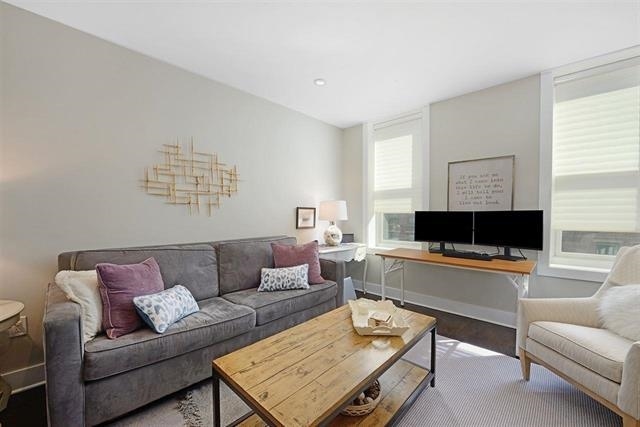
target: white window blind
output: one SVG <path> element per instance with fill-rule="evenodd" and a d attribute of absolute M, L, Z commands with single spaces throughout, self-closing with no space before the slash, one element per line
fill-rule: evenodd
<path fill-rule="evenodd" d="M 408 134 L 393 138 L 380 140 L 376 140 L 374 146 L 375 167 L 374 186 L 374 191 L 412 189 L 412 156 L 413 134 Z"/>
<path fill-rule="evenodd" d="M 555 78 L 554 89 L 552 156 L 552 184 L 550 226 L 550 264 L 579 268 L 602 270 L 609 269 L 615 253 L 620 246 L 639 243 L 640 234 L 640 62 L 638 57 Z"/>
<path fill-rule="evenodd" d="M 390 121 L 374 124 L 371 129 L 369 152 L 369 174 L 368 239 L 370 246 L 383 247 L 413 246 L 413 212 L 422 207 L 422 195 L 423 189 L 422 166 L 422 113 L 417 113 Z"/>

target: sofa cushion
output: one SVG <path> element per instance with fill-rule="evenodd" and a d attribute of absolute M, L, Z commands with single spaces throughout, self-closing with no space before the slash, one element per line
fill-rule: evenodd
<path fill-rule="evenodd" d="M 179 284 L 169 289 L 163 290 L 155 294 L 133 297 L 133 302 L 138 314 L 151 329 L 158 333 L 164 333 L 172 324 L 189 315 L 199 311 L 199 306 L 189 291 L 184 287 Z"/>
<path fill-rule="evenodd" d="M 311 286 L 305 290 L 288 290 L 273 292 L 258 292 L 256 288 L 243 290 L 223 295 L 224 298 L 236 304 L 243 305 L 252 308 L 256 313 L 256 325 L 263 325 L 272 321 L 307 309 L 336 297 L 337 291 L 337 286 L 335 282 L 329 281 L 325 281 L 325 283 Z"/>
<path fill-rule="evenodd" d="M 271 243 L 273 254 L 274 264 L 276 268 L 285 267 L 292 267 L 305 264 L 308 264 L 308 282 L 312 284 L 322 283 L 325 281 L 321 274 L 321 269 L 319 257 L 318 241 L 313 241 L 306 244 L 298 245 L 286 245 L 275 243 Z"/>
<path fill-rule="evenodd" d="M 130 264 L 139 263 L 151 257 L 155 259 L 159 266 L 165 288 L 169 288 L 179 284 L 187 288 L 197 301 L 218 296 L 218 275 L 216 254 L 212 245 L 206 244 L 120 249 L 94 250 L 76 252 L 71 255 L 70 270 L 87 270 L 94 269 L 97 263 Z"/>
<path fill-rule="evenodd" d="M 282 268 L 262 268 L 260 284 L 258 288 L 258 292 L 275 292 L 284 290 L 303 289 L 309 289 L 308 276 L 308 264 L 298 265 L 298 266 Z"/>
<path fill-rule="evenodd" d="M 100 263 L 96 265 L 96 269 L 101 297 L 103 305 L 103 326 L 108 337 L 114 339 L 132 332 L 142 327 L 143 323 L 137 313 L 133 300 L 137 296 L 153 294 L 163 290 L 164 286 L 159 267 L 154 258 L 150 258 L 140 263 L 123 265 L 108 263 Z"/>
<path fill-rule="evenodd" d="M 633 342 L 604 329 L 554 322 L 538 321 L 530 324 L 528 335 L 531 339 L 551 349 L 590 370 L 617 383 L 621 383 L 623 364 L 626 356 L 631 347 Z"/>
<path fill-rule="evenodd" d="M 244 241 L 236 241 L 222 242 L 218 244 L 219 275 L 220 287 L 220 293 L 223 295 L 229 293 L 246 289 L 255 288 L 259 285 L 261 276 L 261 270 L 263 267 L 270 268 L 274 267 L 273 255 L 271 245 L 272 242 L 294 245 L 296 242 L 295 238 L 286 237 L 284 238 L 272 238 Z"/>
<path fill-rule="evenodd" d="M 149 329 L 144 328 L 114 340 L 108 339 L 104 334 L 85 344 L 84 363 L 84 379 L 89 380 L 96 380 L 144 366 L 214 344 L 250 331 L 255 325 L 256 316 L 254 311 L 246 306 L 236 305 L 220 297 L 199 301 L 200 311 L 182 319 L 169 327 L 164 334 L 160 335 Z"/>

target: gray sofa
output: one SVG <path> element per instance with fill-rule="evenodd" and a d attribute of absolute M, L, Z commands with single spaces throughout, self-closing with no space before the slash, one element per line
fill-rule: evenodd
<path fill-rule="evenodd" d="M 44 325 L 44 337 L 48 423 L 53 426 L 71 426 L 94 425 L 112 419 L 164 396 L 210 377 L 212 359 L 310 319 L 343 304 L 344 263 L 321 260 L 322 275 L 328 281 L 324 284 L 312 285 L 310 289 L 261 293 L 256 291 L 260 278 L 260 268 L 273 266 L 271 242 L 295 244 L 295 238 L 281 236 L 265 238 L 134 248 L 78 251 L 59 254 L 59 270 L 94 270 L 96 263 L 105 262 L 123 264 L 139 262 L 153 256 L 159 264 L 166 288 L 180 284 L 188 288 L 198 302 L 200 311 L 174 324 L 162 335 L 145 328 L 114 340 L 101 335 L 83 345 L 79 305 L 68 300 L 57 286 L 50 284 L 47 291 Z"/>

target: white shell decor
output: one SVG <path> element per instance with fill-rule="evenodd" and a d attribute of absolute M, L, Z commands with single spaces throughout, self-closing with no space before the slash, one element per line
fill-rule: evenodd
<path fill-rule="evenodd" d="M 380 301 L 375 301 L 362 298 L 355 300 L 349 300 L 349 304 L 352 314 L 352 320 L 354 328 L 359 335 L 388 336 L 401 336 L 409 329 L 409 325 L 401 314 L 390 300 Z M 379 321 L 383 317 L 388 318 L 388 321 Z"/>

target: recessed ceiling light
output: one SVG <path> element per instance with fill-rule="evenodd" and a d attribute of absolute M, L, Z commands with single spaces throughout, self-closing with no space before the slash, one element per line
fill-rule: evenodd
<path fill-rule="evenodd" d="M 326 83 L 327 82 L 323 79 L 319 78 L 314 80 L 314 84 L 318 86 L 324 86 Z"/>

